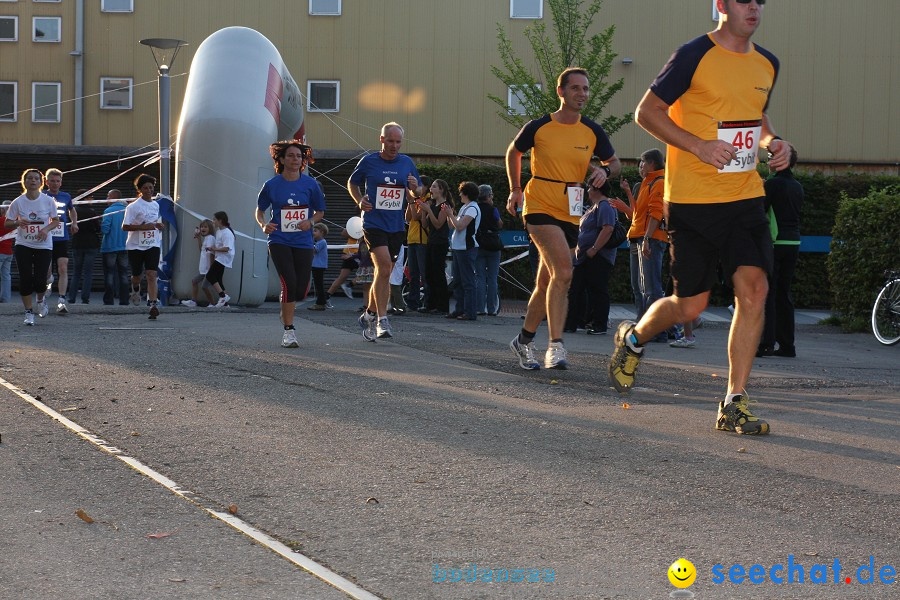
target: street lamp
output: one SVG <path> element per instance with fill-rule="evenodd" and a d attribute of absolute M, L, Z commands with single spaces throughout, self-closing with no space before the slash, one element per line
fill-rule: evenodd
<path fill-rule="evenodd" d="M 158 102 L 160 165 L 160 178 L 158 192 L 170 198 L 170 147 L 169 138 L 170 116 L 170 83 L 169 70 L 180 48 L 188 43 L 184 41 L 176 39 L 156 38 L 140 40 L 140 44 L 149 46 L 158 68 Z"/>

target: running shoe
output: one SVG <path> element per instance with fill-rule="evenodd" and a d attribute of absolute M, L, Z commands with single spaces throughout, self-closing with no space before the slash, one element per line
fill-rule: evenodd
<path fill-rule="evenodd" d="M 386 339 L 387 338 L 392 338 L 392 330 L 389 322 L 387 317 L 381 317 L 378 321 L 376 327 L 376 334 L 378 338 Z"/>
<path fill-rule="evenodd" d="M 752 435 L 764 435 L 770 432 L 768 423 L 754 416 L 749 410 L 750 398 L 745 394 L 734 397 L 732 402 L 727 405 L 722 400 L 719 405 L 715 428 L 718 430 L 735 432 L 739 434 Z"/>
<path fill-rule="evenodd" d="M 633 321 L 627 320 L 621 322 L 616 331 L 614 338 L 614 348 L 609 365 L 609 375 L 610 383 L 621 393 L 627 393 L 632 389 L 635 377 L 635 373 L 642 357 L 643 351 L 638 352 L 628 344 L 626 338 L 630 336 L 635 326 Z"/>
<path fill-rule="evenodd" d="M 553 369 L 566 370 L 568 366 L 567 359 L 567 352 L 562 343 L 563 342 L 550 342 L 545 354 L 544 367 L 548 369 Z"/>
<path fill-rule="evenodd" d="M 129 301 L 131 305 L 135 306 L 139 306 L 141 303 L 141 297 L 139 289 L 132 289 L 129 296 Z"/>
<path fill-rule="evenodd" d="M 517 357 L 521 368 L 527 370 L 535 370 L 540 369 L 540 364 L 535 357 L 535 349 L 533 341 L 526 344 L 521 344 L 517 334 L 509 344 L 510 348 Z"/>
<path fill-rule="evenodd" d="M 30 310 L 25 312 L 24 319 L 24 324 L 27 326 L 33 326 L 35 321 L 33 311 Z"/>
<path fill-rule="evenodd" d="M 286 329 L 283 334 L 282 347 L 287 348 L 298 348 L 299 344 L 297 340 L 296 335 L 295 329 Z"/>
<path fill-rule="evenodd" d="M 684 336 L 669 343 L 669 346 L 675 348 L 693 348 L 697 345 L 695 339 L 690 339 Z"/>
<path fill-rule="evenodd" d="M 180 303 L 181 305 L 186 307 L 193 308 L 198 306 L 196 302 L 192 299 L 187 299 L 189 300 L 182 300 Z"/>
<path fill-rule="evenodd" d="M 56 312 L 59 314 L 67 314 L 68 312 L 66 302 L 63 298 L 60 298 L 58 302 Z"/>
<path fill-rule="evenodd" d="M 315 304 L 307 306 L 307 309 L 313 311 L 322 311 L 326 310 L 326 306 L 324 305 Z"/>
<path fill-rule="evenodd" d="M 371 314 L 365 309 L 358 319 L 358 323 L 362 331 L 362 335 L 366 341 L 375 341 L 376 337 L 376 321 L 375 316 Z"/>
<path fill-rule="evenodd" d="M 341 284 L 340 288 L 349 299 L 353 299 L 353 294 L 351 286 L 347 283 L 346 282 Z"/>
<path fill-rule="evenodd" d="M 159 301 L 152 301 L 150 309 L 148 319 L 152 320 L 156 320 L 160 313 L 159 308 Z"/>
<path fill-rule="evenodd" d="M 226 293 L 224 296 L 220 297 L 218 301 L 215 306 L 217 308 L 221 308 L 227 306 L 229 301 L 230 301 L 231 297 Z"/>
<path fill-rule="evenodd" d="M 325 308 L 328 309 L 334 309 L 334 308 L 333 304 L 329 301 L 326 301 Z"/>
<path fill-rule="evenodd" d="M 46 297 L 38 303 L 38 317 L 42 318 L 46 317 L 49 313 L 49 308 L 46 301 Z"/>
<path fill-rule="evenodd" d="M 589 328 L 585 331 L 587 335 L 604 335 L 608 334 L 606 329 L 601 330 L 599 329 Z"/>

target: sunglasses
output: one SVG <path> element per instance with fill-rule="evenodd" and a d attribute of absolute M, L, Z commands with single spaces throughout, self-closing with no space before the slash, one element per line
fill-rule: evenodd
<path fill-rule="evenodd" d="M 742 4 L 748 4 L 753 0 L 735 0 L 737 3 Z M 760 5 L 764 5 L 766 1 L 767 0 L 756 0 L 757 4 Z"/>

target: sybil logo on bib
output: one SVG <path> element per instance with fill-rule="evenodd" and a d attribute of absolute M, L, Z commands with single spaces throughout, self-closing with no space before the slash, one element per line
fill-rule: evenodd
<path fill-rule="evenodd" d="M 581 185 L 573 186 L 570 185 L 566 187 L 569 209 L 569 215 L 579 217 L 583 216 L 584 206 L 583 200 L 584 198 L 584 189 Z"/>
<path fill-rule="evenodd" d="M 282 208 L 280 214 L 281 230 L 285 232 L 295 232 L 300 231 L 299 227 L 301 223 L 307 220 L 308 211 L 308 207 L 299 208 L 295 208 Z"/>
<path fill-rule="evenodd" d="M 734 121 L 719 121 L 718 126 L 718 139 L 731 145 L 735 148 L 736 158 L 717 171 L 721 173 L 735 173 L 755 170 L 757 161 L 759 139 L 761 135 L 762 119 L 756 120 Z"/>
<path fill-rule="evenodd" d="M 382 184 L 377 186 L 376 191 L 376 198 L 375 207 L 380 210 L 387 210 L 398 211 L 402 209 L 404 196 L 406 192 L 406 186 L 387 184 Z"/>

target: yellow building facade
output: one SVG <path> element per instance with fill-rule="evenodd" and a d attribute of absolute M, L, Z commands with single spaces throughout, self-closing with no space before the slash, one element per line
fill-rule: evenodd
<path fill-rule="evenodd" d="M 156 65 L 140 38 L 175 38 L 188 41 L 172 65 L 172 133 L 174 137 L 193 53 L 206 37 L 224 27 L 238 25 L 257 29 L 277 47 L 304 95 L 310 93 L 324 110 L 306 112 L 306 133 L 311 144 L 319 150 L 354 151 L 376 148 L 381 124 L 395 119 L 407 128 L 405 151 L 414 155 L 501 157 L 516 131 L 498 117 L 487 93 L 507 98 L 508 90 L 490 71 L 501 64 L 497 44 L 497 25 L 505 29 L 523 57 L 531 53 L 522 29 L 540 19 L 553 31 L 548 5 L 535 0 L 0 0 L 0 145 L 128 147 L 154 146 L 158 139 Z M 797 145 L 804 162 L 884 166 L 900 163 L 900 16 L 897 0 L 868 0 L 852 3 L 829 0 L 772 0 L 765 5 L 763 22 L 754 40 L 780 58 L 782 68 L 768 112 L 777 132 Z M 624 77 L 624 87 L 606 108 L 612 115 L 630 113 L 677 45 L 714 28 L 712 0 L 607 0 L 589 31 L 616 25 L 611 81 Z M 630 159 L 659 144 L 632 122 L 611 137 L 619 156 Z"/>

